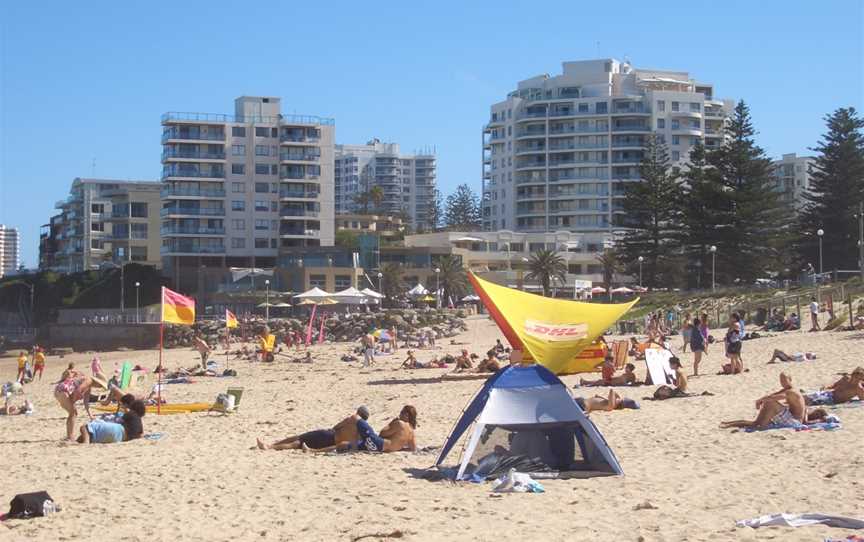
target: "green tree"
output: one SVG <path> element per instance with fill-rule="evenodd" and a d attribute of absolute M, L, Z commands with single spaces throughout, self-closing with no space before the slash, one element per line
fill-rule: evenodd
<path fill-rule="evenodd" d="M 382 302 L 383 307 L 385 303 L 392 306 L 394 299 L 398 298 L 404 295 L 407 289 L 404 278 L 405 270 L 399 263 L 388 262 L 381 265 L 380 272 L 382 276 L 376 287 L 381 289 L 381 293 L 387 297 Z"/>
<path fill-rule="evenodd" d="M 343 248 L 352 249 L 359 247 L 358 238 L 359 234 L 355 231 L 344 229 L 340 229 L 335 232 L 335 246 Z"/>
<path fill-rule="evenodd" d="M 711 246 L 717 246 L 723 237 L 732 227 L 730 191 L 725 189 L 716 179 L 707 163 L 707 153 L 701 142 L 691 149 L 688 163 L 682 173 L 683 181 L 679 204 L 681 227 L 677 235 L 686 263 L 687 276 L 684 282 L 688 288 L 701 288 L 710 284 Z M 723 258 L 727 255 L 719 254 L 714 256 Z"/>
<path fill-rule="evenodd" d="M 437 274 L 437 284 L 427 285 L 427 289 L 436 287 L 440 284 L 441 294 L 442 306 L 446 306 L 448 297 L 452 297 L 454 302 L 462 297 L 468 291 L 468 284 L 467 275 L 462 265 L 461 258 L 451 255 L 447 255 L 438 259 L 435 265 L 439 271 Z"/>
<path fill-rule="evenodd" d="M 823 266 L 825 270 L 858 268 L 858 224 L 854 217 L 864 199 L 864 120 L 858 116 L 856 110 L 850 107 L 838 109 L 825 117 L 827 131 L 814 149 L 817 153 L 810 181 L 809 192 L 804 193 L 805 205 L 801 213 L 798 227 L 799 237 L 796 244 L 797 256 L 801 264 L 810 262 L 818 269 L 818 239 L 815 233 L 820 227 L 826 232 L 823 238 Z"/>
<path fill-rule="evenodd" d="M 369 207 L 371 200 L 369 192 L 359 192 L 354 197 L 354 201 L 356 205 L 360 206 L 362 210 L 362 214 L 369 214 Z"/>
<path fill-rule="evenodd" d="M 542 285 L 543 296 L 549 296 L 551 291 L 551 287 L 553 280 L 557 280 L 564 284 L 566 281 L 567 266 L 564 259 L 557 252 L 545 249 L 532 253 L 528 263 L 529 272 L 526 274 L 526 278 L 537 281 Z"/>
<path fill-rule="evenodd" d="M 428 218 L 428 222 L 427 227 L 428 231 L 438 231 L 444 218 L 443 211 L 443 198 L 440 191 L 436 188 L 433 192 Z"/>
<path fill-rule="evenodd" d="M 457 187 L 455 192 L 447 197 L 444 217 L 447 228 L 452 231 L 472 231 L 479 230 L 481 225 L 479 201 L 478 197 L 467 184 L 462 184 Z"/>
<path fill-rule="evenodd" d="M 673 259 L 676 242 L 675 238 L 679 228 L 681 189 L 677 174 L 670 166 L 667 147 L 651 134 L 647 139 L 639 169 L 641 181 L 625 184 L 625 197 L 623 203 L 626 218 L 622 225 L 627 228 L 619 247 L 620 258 L 627 262 L 628 271 L 638 273 L 638 257 L 643 257 L 643 283 L 650 288 L 669 283 L 674 270 Z"/>
<path fill-rule="evenodd" d="M 384 192 L 382 187 L 376 185 L 371 188 L 368 192 L 369 200 L 373 207 L 373 212 L 378 213 L 382 213 L 382 205 L 385 197 Z"/>
<path fill-rule="evenodd" d="M 731 282 L 739 278 L 745 283 L 751 283 L 755 278 L 764 277 L 777 268 L 784 239 L 790 230 L 788 218 L 791 210 L 781 202 L 778 192 L 774 190 L 772 174 L 773 168 L 771 162 L 754 140 L 755 132 L 747 105 L 741 100 L 724 126 L 725 138 L 722 147 L 708 154 L 708 164 L 713 167 L 712 175 L 728 194 L 730 204 L 731 220 L 730 226 L 718 240 L 717 272 Z"/>
<path fill-rule="evenodd" d="M 603 282 L 603 286 L 607 291 L 608 296 L 611 300 L 611 290 L 613 285 L 615 274 L 619 272 L 620 268 L 620 264 L 617 252 L 611 248 L 607 248 L 596 258 L 601 267 Z"/>

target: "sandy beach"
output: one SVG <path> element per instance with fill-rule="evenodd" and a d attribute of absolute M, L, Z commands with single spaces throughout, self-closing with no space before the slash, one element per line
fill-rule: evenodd
<path fill-rule="evenodd" d="M 399 370 L 405 352 L 380 358 L 371 370 L 338 360 L 349 344 L 314 346 L 315 364 L 230 362 L 240 375 L 235 378 L 197 378 L 195 384 L 168 386 L 170 402 L 210 402 L 230 385 L 246 388 L 239 411 L 231 416 L 203 413 L 144 417 L 145 431 L 164 433 L 161 439 L 110 445 L 63 444 L 65 415 L 52 396 L 52 385 L 70 360 L 87 371 L 92 353 L 49 358 L 43 380 L 25 387 L 35 406 L 35 415 L 0 417 L 0 455 L 3 459 L 2 512 L 15 494 L 46 489 L 64 509 L 49 518 L 6 521 L 0 527 L 0 540 L 201 540 L 365 540 L 380 540 L 389 535 L 407 540 L 820 540 L 850 533 L 824 527 L 737 529 L 734 521 L 779 512 L 861 516 L 864 505 L 862 436 L 864 432 L 864 407 L 835 409 L 843 428 L 833 431 L 778 430 L 753 433 L 718 429 L 721 420 L 755 417 L 754 400 L 779 388 L 778 373 L 788 371 L 798 388 L 817 389 L 836 380 L 836 373 L 861 365 L 862 332 L 793 332 L 744 342 L 743 357 L 750 372 L 737 376 L 702 376 L 691 380 L 690 389 L 716 395 L 657 402 L 642 400 L 654 387 L 620 389 L 622 395 L 641 401 L 642 409 L 591 415 L 622 464 L 626 476 L 543 482 L 546 493 L 493 495 L 489 484 L 430 482 L 415 476 L 435 463 L 437 449 L 409 453 L 325 455 L 254 450 L 256 436 L 270 441 L 311 429 L 331 426 L 362 404 L 369 406 L 372 426 L 382 428 L 407 403 L 418 409 L 418 447 L 439 447 L 482 381 L 435 382 L 444 369 Z M 490 319 L 470 317 L 468 331 L 456 339 L 481 356 L 501 335 Z M 123 360 L 155 368 L 158 351 L 100 352 L 106 371 Z M 817 361 L 765 365 L 773 349 L 816 352 Z M 198 360 L 192 349 L 166 350 L 166 367 L 190 366 Z M 15 351 L 0 359 L 0 382 L 15 379 Z M 714 375 L 723 357 L 716 345 L 703 362 L 702 371 Z M 608 388 L 578 388 L 574 395 L 605 394 Z M 440 343 L 436 353 L 456 353 L 462 346 Z M 421 349 L 417 359 L 428 362 L 434 352 Z M 692 354 L 679 355 L 690 373 Z M 563 378 L 570 387 L 580 381 L 577 375 Z M 644 362 L 637 363 L 639 378 L 645 375 Z M 680 352 L 681 338 L 673 337 L 674 349 Z"/>

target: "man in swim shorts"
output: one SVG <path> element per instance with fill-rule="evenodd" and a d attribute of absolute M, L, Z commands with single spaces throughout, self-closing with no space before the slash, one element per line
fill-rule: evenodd
<path fill-rule="evenodd" d="M 798 427 L 807 422 L 807 413 L 803 395 L 792 387 L 792 379 L 786 373 L 780 373 L 781 390 L 765 396 L 756 401 L 756 407 L 759 411 L 755 420 L 738 420 L 720 423 L 720 428 L 764 429 L 774 427 Z"/>
<path fill-rule="evenodd" d="M 851 374 L 845 375 L 839 380 L 833 384 L 815 392 L 807 393 L 805 399 L 807 405 L 828 405 L 845 403 L 850 401 L 856 397 L 861 400 L 864 400 L 864 367 L 856 367 Z"/>
<path fill-rule="evenodd" d="M 289 437 L 269 445 L 265 444 L 261 439 L 257 439 L 257 445 L 259 449 L 264 450 L 270 449 L 275 450 L 293 450 L 305 448 L 316 450 L 330 448 L 342 444 L 352 447 L 356 447 L 359 440 L 358 424 L 368 419 L 370 414 L 368 408 L 364 406 L 359 406 L 355 414 L 347 417 L 330 429 L 320 429 Z"/>

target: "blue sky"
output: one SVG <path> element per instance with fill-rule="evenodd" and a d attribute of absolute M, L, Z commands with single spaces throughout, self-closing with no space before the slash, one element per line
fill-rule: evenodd
<path fill-rule="evenodd" d="M 480 189 L 481 131 L 491 105 L 515 87 L 517 81 L 541 73 L 559 73 L 561 61 L 608 57 L 628 57 L 635 66 L 684 70 L 701 80 L 714 83 L 717 96 L 745 99 L 751 106 L 759 141 L 771 156 L 808 150 L 823 131 L 822 115 L 844 105 L 864 110 L 864 3 L 856 0 L 813 1 L 641 2 L 606 4 L 548 0 L 544 2 L 224 2 L 2 2 L 0 16 L 0 222 L 22 228 L 24 262 L 30 266 L 37 262 L 39 225 L 46 222 L 75 176 L 95 176 L 126 179 L 156 179 L 160 172 L 160 115 L 166 111 L 232 112 L 234 97 L 245 94 L 281 96 L 284 111 L 335 117 L 338 143 L 362 143 L 373 137 L 400 143 L 404 151 L 434 145 L 439 158 L 439 184 L 446 193 L 462 181 Z"/>

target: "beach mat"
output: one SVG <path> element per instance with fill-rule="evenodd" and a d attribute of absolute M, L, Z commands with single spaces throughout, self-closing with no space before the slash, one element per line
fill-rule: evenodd
<path fill-rule="evenodd" d="M 206 412 L 216 407 L 211 403 L 176 403 L 174 404 L 165 404 L 161 406 L 161 414 L 182 414 L 196 412 Z M 106 406 L 100 405 L 93 408 L 101 412 L 112 412 L 116 411 L 116 406 Z M 157 405 L 148 405 L 146 408 L 146 413 L 157 413 Z"/>

